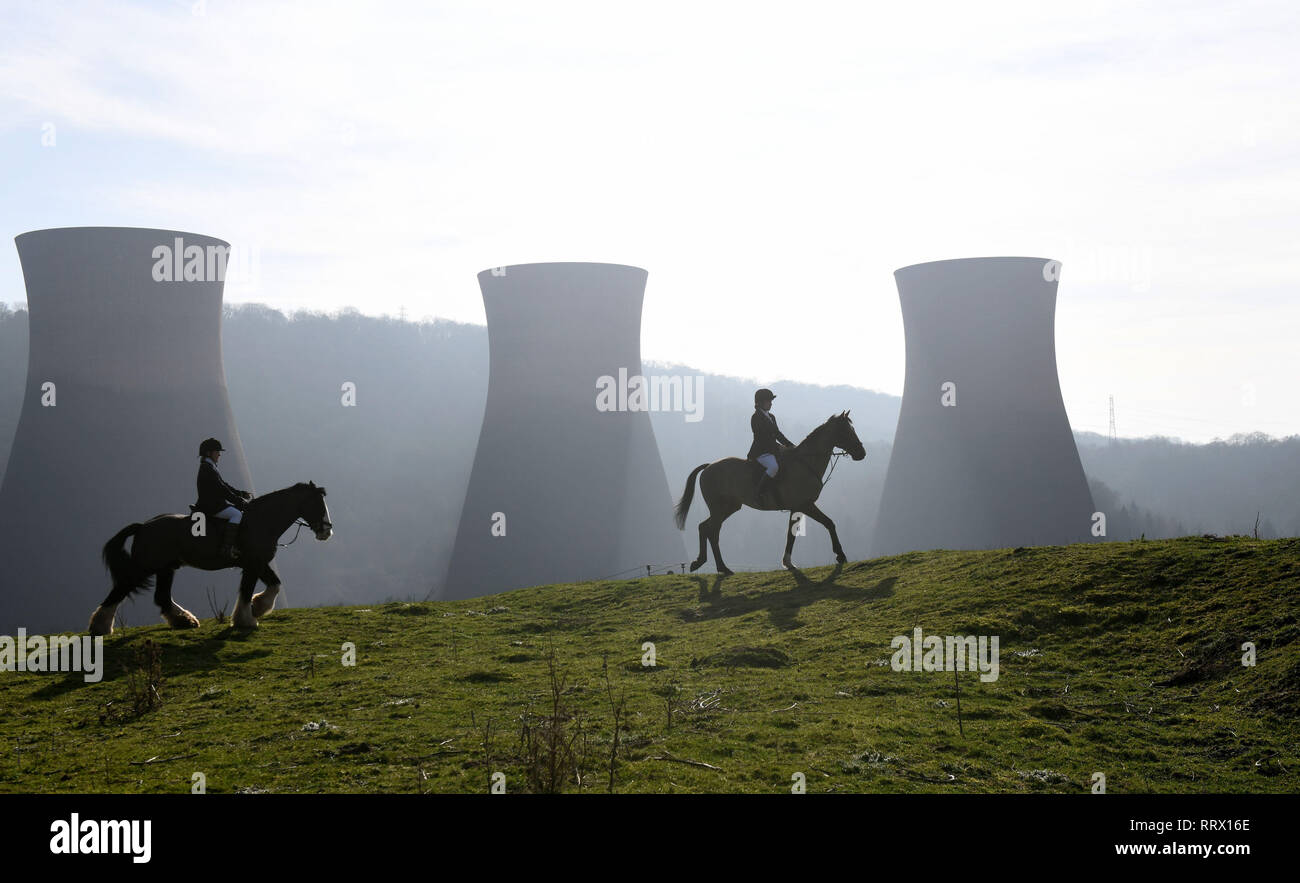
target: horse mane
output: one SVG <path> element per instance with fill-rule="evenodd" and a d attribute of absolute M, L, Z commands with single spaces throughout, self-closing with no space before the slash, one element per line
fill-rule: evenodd
<path fill-rule="evenodd" d="M 795 446 L 795 450 L 803 449 L 821 433 L 827 430 L 832 422 L 843 417 L 847 419 L 847 411 L 842 414 L 832 415 L 822 424 L 815 428 L 800 442 Z"/>
<path fill-rule="evenodd" d="M 314 485 L 314 483 L 304 482 L 298 482 L 291 486 L 283 488 L 258 496 L 248 504 L 250 507 L 258 504 L 259 502 L 293 492 L 305 490 L 312 490 L 319 491 L 323 497 L 326 493 L 324 487 Z"/>

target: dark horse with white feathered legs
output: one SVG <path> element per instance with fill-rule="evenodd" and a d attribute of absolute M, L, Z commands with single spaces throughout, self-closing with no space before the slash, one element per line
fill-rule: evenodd
<path fill-rule="evenodd" d="M 102 557 L 112 576 L 113 589 L 91 616 L 89 630 L 92 635 L 104 635 L 113 632 L 116 608 L 130 593 L 146 588 L 151 580 L 156 580 L 154 598 L 165 621 L 174 628 L 198 628 L 200 620 L 170 598 L 175 571 L 183 565 L 214 571 L 237 566 L 244 571 L 231 621 L 238 628 L 256 628 L 259 618 L 272 610 L 282 582 L 270 563 L 276 553 L 278 540 L 295 522 L 302 520 L 322 542 L 333 534 L 325 499 L 325 489 L 312 483 L 300 483 L 251 500 L 245 510 L 237 543 L 238 558 L 222 555 L 220 530 L 208 531 L 205 517 L 203 535 L 194 535 L 199 515 L 163 514 L 142 523 L 129 524 L 105 544 Z M 267 586 L 254 597 L 253 591 L 259 579 Z M 135 537 L 130 553 L 125 550 L 126 538 Z"/>
<path fill-rule="evenodd" d="M 794 448 L 781 453 L 775 488 L 781 502 L 775 505 L 760 502 L 757 495 L 758 464 L 738 457 L 730 457 L 699 466 L 689 475 L 683 495 L 675 509 L 675 525 L 682 531 L 693 498 L 697 473 L 702 495 L 711 515 L 699 524 L 699 556 L 689 565 L 692 573 L 707 561 L 706 541 L 712 546 L 717 572 L 726 576 L 733 573 L 723 562 L 719 547 L 720 527 L 725 520 L 745 505 L 764 511 L 791 510 L 782 565 L 790 569 L 795 535 L 793 530 L 798 513 L 804 513 L 827 528 L 838 563 L 847 561 L 832 520 L 815 505 L 823 486 L 822 479 L 835 448 L 845 450 L 855 462 L 864 459 L 866 452 L 845 411 L 828 419 Z"/>

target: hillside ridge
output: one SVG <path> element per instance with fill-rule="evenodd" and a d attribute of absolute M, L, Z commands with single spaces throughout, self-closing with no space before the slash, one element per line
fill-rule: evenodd
<path fill-rule="evenodd" d="M 198 631 L 180 632 L 153 625 L 124 628 L 105 641 L 105 679 L 0 672 L 0 790 L 186 792 L 200 772 L 209 792 L 484 792 L 501 772 L 506 791 L 608 791 L 616 709 L 619 721 L 614 792 L 786 792 L 802 783 L 809 792 L 1089 792 L 1101 772 L 1109 792 L 1294 791 L 1300 789 L 1300 540 L 1190 537 L 1174 540 L 992 550 L 920 552 L 805 571 L 680 575 L 538 587 L 463 601 L 276 610 L 248 635 L 217 623 L 196 597 L 177 598 L 205 620 Z M 919 627 L 925 636 L 997 636 L 1000 656 L 996 681 L 976 671 L 896 671 L 892 642 Z M 151 643 L 161 675 L 161 705 L 148 711 L 130 707 L 149 677 Z M 142 596 L 122 610 L 129 622 L 153 621 L 152 599 Z M 1255 645 L 1256 665 L 1240 664 L 1247 642 Z"/>

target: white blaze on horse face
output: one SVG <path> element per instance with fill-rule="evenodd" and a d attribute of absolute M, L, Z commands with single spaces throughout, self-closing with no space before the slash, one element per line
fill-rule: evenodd
<path fill-rule="evenodd" d="M 322 524 L 323 530 L 317 533 L 317 538 L 322 541 L 328 540 L 332 535 L 332 520 L 330 519 L 328 507 L 322 496 L 323 520 Z"/>

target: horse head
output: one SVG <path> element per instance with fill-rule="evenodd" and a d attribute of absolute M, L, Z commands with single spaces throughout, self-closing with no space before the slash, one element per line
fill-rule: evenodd
<path fill-rule="evenodd" d="M 833 415 L 827 422 L 832 425 L 832 440 L 834 445 L 849 453 L 853 461 L 862 461 L 866 455 L 865 447 L 858 437 L 849 417 L 849 411 L 847 410 L 837 415 Z"/>
<path fill-rule="evenodd" d="M 296 486 L 302 491 L 299 498 L 298 517 L 305 521 L 315 534 L 316 538 L 321 541 L 328 540 L 332 534 L 332 523 L 329 518 L 328 508 L 324 500 L 326 493 L 325 487 L 317 486 L 312 482 Z"/>

